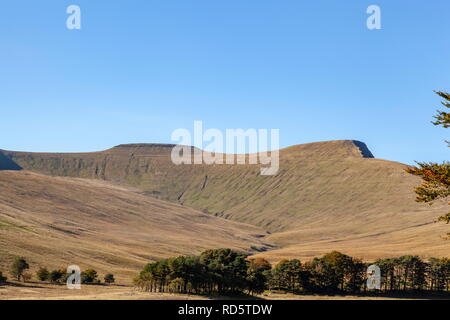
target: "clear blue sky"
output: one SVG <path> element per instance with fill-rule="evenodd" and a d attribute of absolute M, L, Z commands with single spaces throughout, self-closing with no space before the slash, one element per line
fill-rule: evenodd
<path fill-rule="evenodd" d="M 450 0 L 415 1 L 315 0 L 203 0 L 115 1 L 87 0 L 55 1 L 13 0 L 0 3 L 0 149 L 42 151 L 96 151 L 122 143 L 145 142 L 169 142 L 172 131 L 178 128 L 193 128 L 193 120 L 202 120 L 206 128 L 280 128 L 280 146 L 325 140 L 354 139 L 365 141 L 376 157 L 410 163 L 416 160 L 448 160 L 448 149 L 444 142 L 449 132 L 431 125 L 430 121 L 440 101 L 432 90 L 450 90 Z M 66 28 L 66 8 L 73 3 L 82 9 L 82 30 L 73 32 Z M 382 30 L 369 31 L 366 27 L 366 8 L 372 4 L 380 5 L 382 12 Z"/>

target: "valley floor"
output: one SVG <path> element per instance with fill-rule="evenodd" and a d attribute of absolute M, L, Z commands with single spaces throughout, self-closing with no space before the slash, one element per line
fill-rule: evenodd
<path fill-rule="evenodd" d="M 129 285 L 83 285 L 80 290 L 69 290 L 63 285 L 56 285 L 36 282 L 20 283 L 14 282 L 4 286 L 0 286 L 0 300 L 202 300 L 217 299 L 222 300 L 233 299 L 229 297 L 212 297 L 193 295 L 142 292 Z M 308 294 L 302 295 L 296 295 L 288 293 L 267 293 L 253 298 L 255 299 L 276 300 L 376 300 L 409 299 L 450 299 L 450 296 L 429 295 L 423 296 L 382 296 L 360 295 L 312 295 Z M 241 298 L 239 299 L 252 299 L 251 297 Z"/>

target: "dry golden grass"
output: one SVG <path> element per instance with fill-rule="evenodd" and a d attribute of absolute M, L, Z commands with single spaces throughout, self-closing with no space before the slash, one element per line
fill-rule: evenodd
<path fill-rule="evenodd" d="M 33 273 L 40 266 L 51 268 L 65 268 L 72 264 L 78 265 L 82 268 L 94 267 L 102 276 L 107 272 L 113 272 L 120 282 L 130 283 L 142 266 L 150 261 L 164 257 L 198 253 L 207 248 L 229 247 L 248 252 L 265 246 L 261 237 L 264 233 L 262 229 L 212 216 L 198 211 L 142 195 L 133 190 L 99 181 L 58 177 L 51 177 L 24 171 L 0 171 L 0 270 L 7 271 L 14 256 L 25 256 L 32 267 Z"/>
<path fill-rule="evenodd" d="M 376 300 L 421 299 L 449 299 L 449 296 L 429 295 L 423 295 L 376 296 L 368 294 L 354 295 L 330 295 L 308 294 L 297 295 L 289 293 L 273 292 L 266 291 L 265 293 L 254 297 L 249 296 L 231 297 L 212 297 L 196 295 L 142 292 L 128 285 L 82 285 L 80 290 L 69 290 L 65 285 L 57 285 L 39 282 L 34 282 L 20 283 L 14 282 L 7 286 L 0 286 L 0 300 L 207 300 L 212 299 L 216 300 L 243 299 L 285 300 Z"/>
<path fill-rule="evenodd" d="M 80 290 L 71 290 L 64 286 L 38 282 L 18 283 L 15 282 L 7 286 L 0 286 L 0 300 L 181 300 L 205 300 L 209 298 L 205 297 L 192 295 L 170 294 L 149 293 L 140 291 L 128 285 L 110 285 L 106 286 L 102 285 L 82 285 Z"/>

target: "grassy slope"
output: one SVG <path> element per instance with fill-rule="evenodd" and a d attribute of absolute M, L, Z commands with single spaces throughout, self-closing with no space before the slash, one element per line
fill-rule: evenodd
<path fill-rule="evenodd" d="M 215 217 L 178 205 L 139 194 L 129 188 L 119 187 L 100 181 L 58 177 L 51 177 L 24 171 L 0 171 L 0 270 L 7 271 L 14 256 L 19 255 L 25 256 L 35 270 L 39 265 L 55 268 L 76 264 L 83 268 L 93 267 L 103 274 L 108 271 L 112 271 L 123 281 L 129 281 L 145 263 L 158 258 L 187 254 L 197 254 L 206 248 L 229 247 L 248 252 L 265 246 L 260 238 L 264 231 L 259 228 Z"/>

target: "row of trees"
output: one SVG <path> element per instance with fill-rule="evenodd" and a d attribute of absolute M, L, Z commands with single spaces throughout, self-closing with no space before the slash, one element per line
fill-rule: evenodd
<path fill-rule="evenodd" d="M 416 290 L 449 291 L 450 287 L 450 259 L 446 258 L 431 258 L 426 262 L 422 261 L 419 257 L 407 255 L 398 258 L 388 259 L 381 259 L 374 262 L 381 268 L 382 274 L 383 291 L 395 291 L 412 289 Z"/>
<path fill-rule="evenodd" d="M 50 271 L 46 267 L 41 267 L 36 273 L 36 278 L 40 281 L 48 281 L 54 283 L 65 283 L 70 275 L 66 270 L 61 269 L 57 269 Z M 32 277 L 31 273 L 25 271 L 29 269 L 29 263 L 22 257 L 17 257 L 12 264 L 10 269 L 10 273 L 13 278 L 18 281 L 29 281 Z M 81 273 L 81 282 L 85 284 L 97 284 L 101 282 L 98 278 L 97 270 L 92 269 L 87 269 Z M 115 281 L 114 274 L 109 273 L 104 276 L 104 282 L 108 284 L 114 283 Z M 0 283 L 6 282 L 7 278 L 3 276 L 1 271 L 0 273 Z"/>
<path fill-rule="evenodd" d="M 270 289 L 277 289 L 288 290 L 292 292 L 306 291 L 315 292 L 327 291 L 332 292 L 342 291 L 355 292 L 365 289 L 365 286 L 367 265 L 360 260 L 351 257 L 336 251 L 334 251 L 319 258 L 315 258 L 311 261 L 303 264 L 297 259 L 289 260 L 283 260 L 276 265 L 271 271 L 269 275 L 267 284 Z"/>
<path fill-rule="evenodd" d="M 372 263 L 366 263 L 341 253 L 334 251 L 312 261 L 301 264 L 299 260 L 283 260 L 273 268 L 268 279 L 268 287 L 288 290 L 292 291 L 331 292 L 343 291 L 348 292 L 358 292 L 367 290 L 367 267 L 373 263 L 381 268 L 381 290 L 387 292 L 414 290 L 450 291 L 450 258 L 430 258 L 426 263 L 417 256 L 407 255 L 396 258 L 380 259 Z"/>
<path fill-rule="evenodd" d="M 367 290 L 367 268 L 370 264 L 341 253 L 334 251 L 323 256 L 304 263 L 297 259 L 283 260 L 273 267 L 264 258 L 248 259 L 246 255 L 229 249 L 219 249 L 217 250 L 208 250 L 197 256 L 182 256 L 175 258 L 165 259 L 146 265 L 138 277 L 134 279 L 134 284 L 144 291 L 157 292 L 187 293 L 204 294 L 237 294 L 241 293 L 258 294 L 267 289 L 289 291 L 294 293 L 303 292 L 359 292 Z M 388 292 L 414 290 L 448 291 L 450 282 L 450 259 L 444 258 L 440 259 L 432 258 L 425 262 L 416 256 L 403 256 L 398 258 L 377 260 L 373 263 L 380 267 L 382 274 L 382 290 Z"/>
<path fill-rule="evenodd" d="M 226 293 L 235 294 L 247 290 L 251 292 L 258 292 L 264 289 L 264 284 L 266 280 L 263 274 L 264 266 L 255 263 L 249 264 L 246 255 L 229 249 L 219 249 L 217 250 L 208 250 L 202 253 L 198 256 L 182 256 L 175 258 L 164 259 L 156 262 L 147 264 L 139 276 L 134 279 L 134 283 L 143 290 L 154 292 L 203 293 L 213 294 L 214 293 Z"/>
<path fill-rule="evenodd" d="M 55 283 L 65 283 L 70 275 L 64 270 L 60 269 L 49 271 L 45 268 L 41 267 L 36 273 L 37 279 L 41 281 L 49 281 Z M 98 284 L 102 282 L 98 278 L 97 270 L 92 269 L 87 269 L 81 273 L 81 283 L 86 284 Z M 104 276 L 104 282 L 108 284 L 114 283 L 115 281 L 114 274 L 109 273 Z"/>

